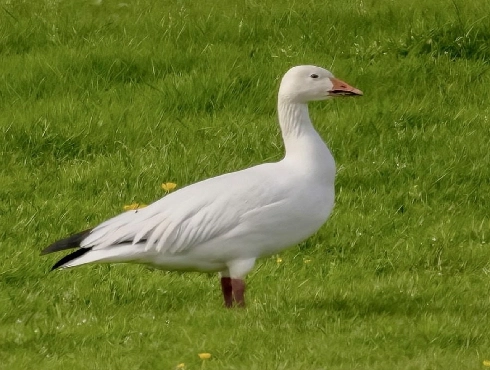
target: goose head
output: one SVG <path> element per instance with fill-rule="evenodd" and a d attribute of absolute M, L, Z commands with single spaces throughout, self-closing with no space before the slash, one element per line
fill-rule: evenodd
<path fill-rule="evenodd" d="M 284 76 L 281 82 L 279 92 L 279 98 L 294 103 L 306 103 L 310 101 L 326 100 L 333 97 L 342 96 L 358 96 L 363 95 L 362 91 L 353 87 L 346 83 L 334 77 L 330 71 L 320 67 L 307 65 L 292 67 Z"/>

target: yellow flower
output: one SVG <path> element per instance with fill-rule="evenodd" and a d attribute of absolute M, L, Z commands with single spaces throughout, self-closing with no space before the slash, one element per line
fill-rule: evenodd
<path fill-rule="evenodd" d="M 276 259 L 276 263 L 279 264 L 283 262 L 282 258 L 279 257 Z"/>
<path fill-rule="evenodd" d="M 209 353 L 199 353 L 198 355 L 200 359 L 204 360 L 207 359 L 211 358 L 211 354 Z"/>
<path fill-rule="evenodd" d="M 162 185 L 161 186 L 164 191 L 168 193 L 172 191 L 176 188 L 177 184 L 170 182 L 166 182 L 168 183 L 162 183 Z"/>
<path fill-rule="evenodd" d="M 181 363 L 177 365 L 176 368 L 177 369 L 184 369 L 185 367 L 185 363 Z"/>
<path fill-rule="evenodd" d="M 130 210 L 134 210 L 146 207 L 148 205 L 141 203 L 133 203 L 129 205 L 124 205 L 123 208 L 126 211 Z"/>
<path fill-rule="evenodd" d="M 311 262 L 311 259 L 306 259 L 305 257 L 304 262 L 306 264 L 307 264 Z"/>
<path fill-rule="evenodd" d="M 490 367 L 490 360 L 484 360 L 483 362 L 483 366 L 488 367 Z"/>

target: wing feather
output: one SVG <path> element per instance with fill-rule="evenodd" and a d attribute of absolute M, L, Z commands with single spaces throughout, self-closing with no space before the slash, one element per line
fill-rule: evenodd
<path fill-rule="evenodd" d="M 174 221 L 164 230 L 155 230 L 154 234 L 156 234 L 156 241 L 153 247 L 157 252 L 161 252 L 164 248 L 170 250 L 171 248 L 178 240 L 180 228 L 180 223 Z"/>
<path fill-rule="evenodd" d="M 148 219 L 142 227 L 135 235 L 135 236 L 133 240 L 133 244 L 139 243 L 139 242 L 143 239 L 149 240 L 148 239 L 153 229 L 162 222 L 161 219 L 162 219 L 161 215 L 157 214 Z"/>

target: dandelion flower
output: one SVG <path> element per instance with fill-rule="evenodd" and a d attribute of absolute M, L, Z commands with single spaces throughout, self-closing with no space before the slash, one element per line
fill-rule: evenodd
<path fill-rule="evenodd" d="M 484 360 L 483 362 L 483 366 L 488 367 L 490 367 L 490 360 Z"/>
<path fill-rule="evenodd" d="M 170 182 L 165 182 L 167 183 L 162 183 L 162 185 L 161 186 L 164 191 L 168 193 L 172 191 L 176 188 L 177 184 Z"/>
<path fill-rule="evenodd" d="M 276 259 L 276 263 L 279 264 L 283 262 L 282 258 L 279 257 Z"/>
<path fill-rule="evenodd" d="M 122 206 L 125 211 L 132 210 L 137 210 L 137 209 L 146 207 L 148 205 L 141 203 L 133 203 L 131 204 Z"/>
<path fill-rule="evenodd" d="M 311 262 L 311 259 L 306 259 L 306 258 L 302 261 L 306 264 L 307 264 Z"/>
<path fill-rule="evenodd" d="M 177 365 L 176 368 L 177 369 L 185 369 L 185 363 L 181 363 Z"/>
<path fill-rule="evenodd" d="M 200 359 L 204 360 L 207 359 L 211 358 L 211 354 L 209 353 L 199 353 L 198 355 Z"/>

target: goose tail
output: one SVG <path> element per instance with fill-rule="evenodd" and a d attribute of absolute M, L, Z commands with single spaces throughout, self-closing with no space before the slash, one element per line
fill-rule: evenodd
<path fill-rule="evenodd" d="M 91 233 L 92 229 L 88 229 L 55 242 L 41 251 L 41 255 L 76 248 L 76 250 L 57 261 L 53 266 L 51 270 L 73 267 L 90 263 L 135 262 L 144 262 L 143 258 L 145 254 L 150 254 L 150 251 L 145 252 L 145 245 L 142 243 L 133 244 L 129 242 L 112 245 L 99 249 L 95 247 L 79 247 L 84 239 Z"/>
<path fill-rule="evenodd" d="M 52 270 L 59 269 L 69 268 L 91 263 L 114 263 L 135 262 L 144 263 L 149 259 L 144 257 L 152 253 L 148 252 L 145 252 L 144 244 L 122 243 L 115 245 L 109 246 L 102 249 L 94 249 L 93 247 L 81 248 L 65 256 L 53 265 Z"/>

